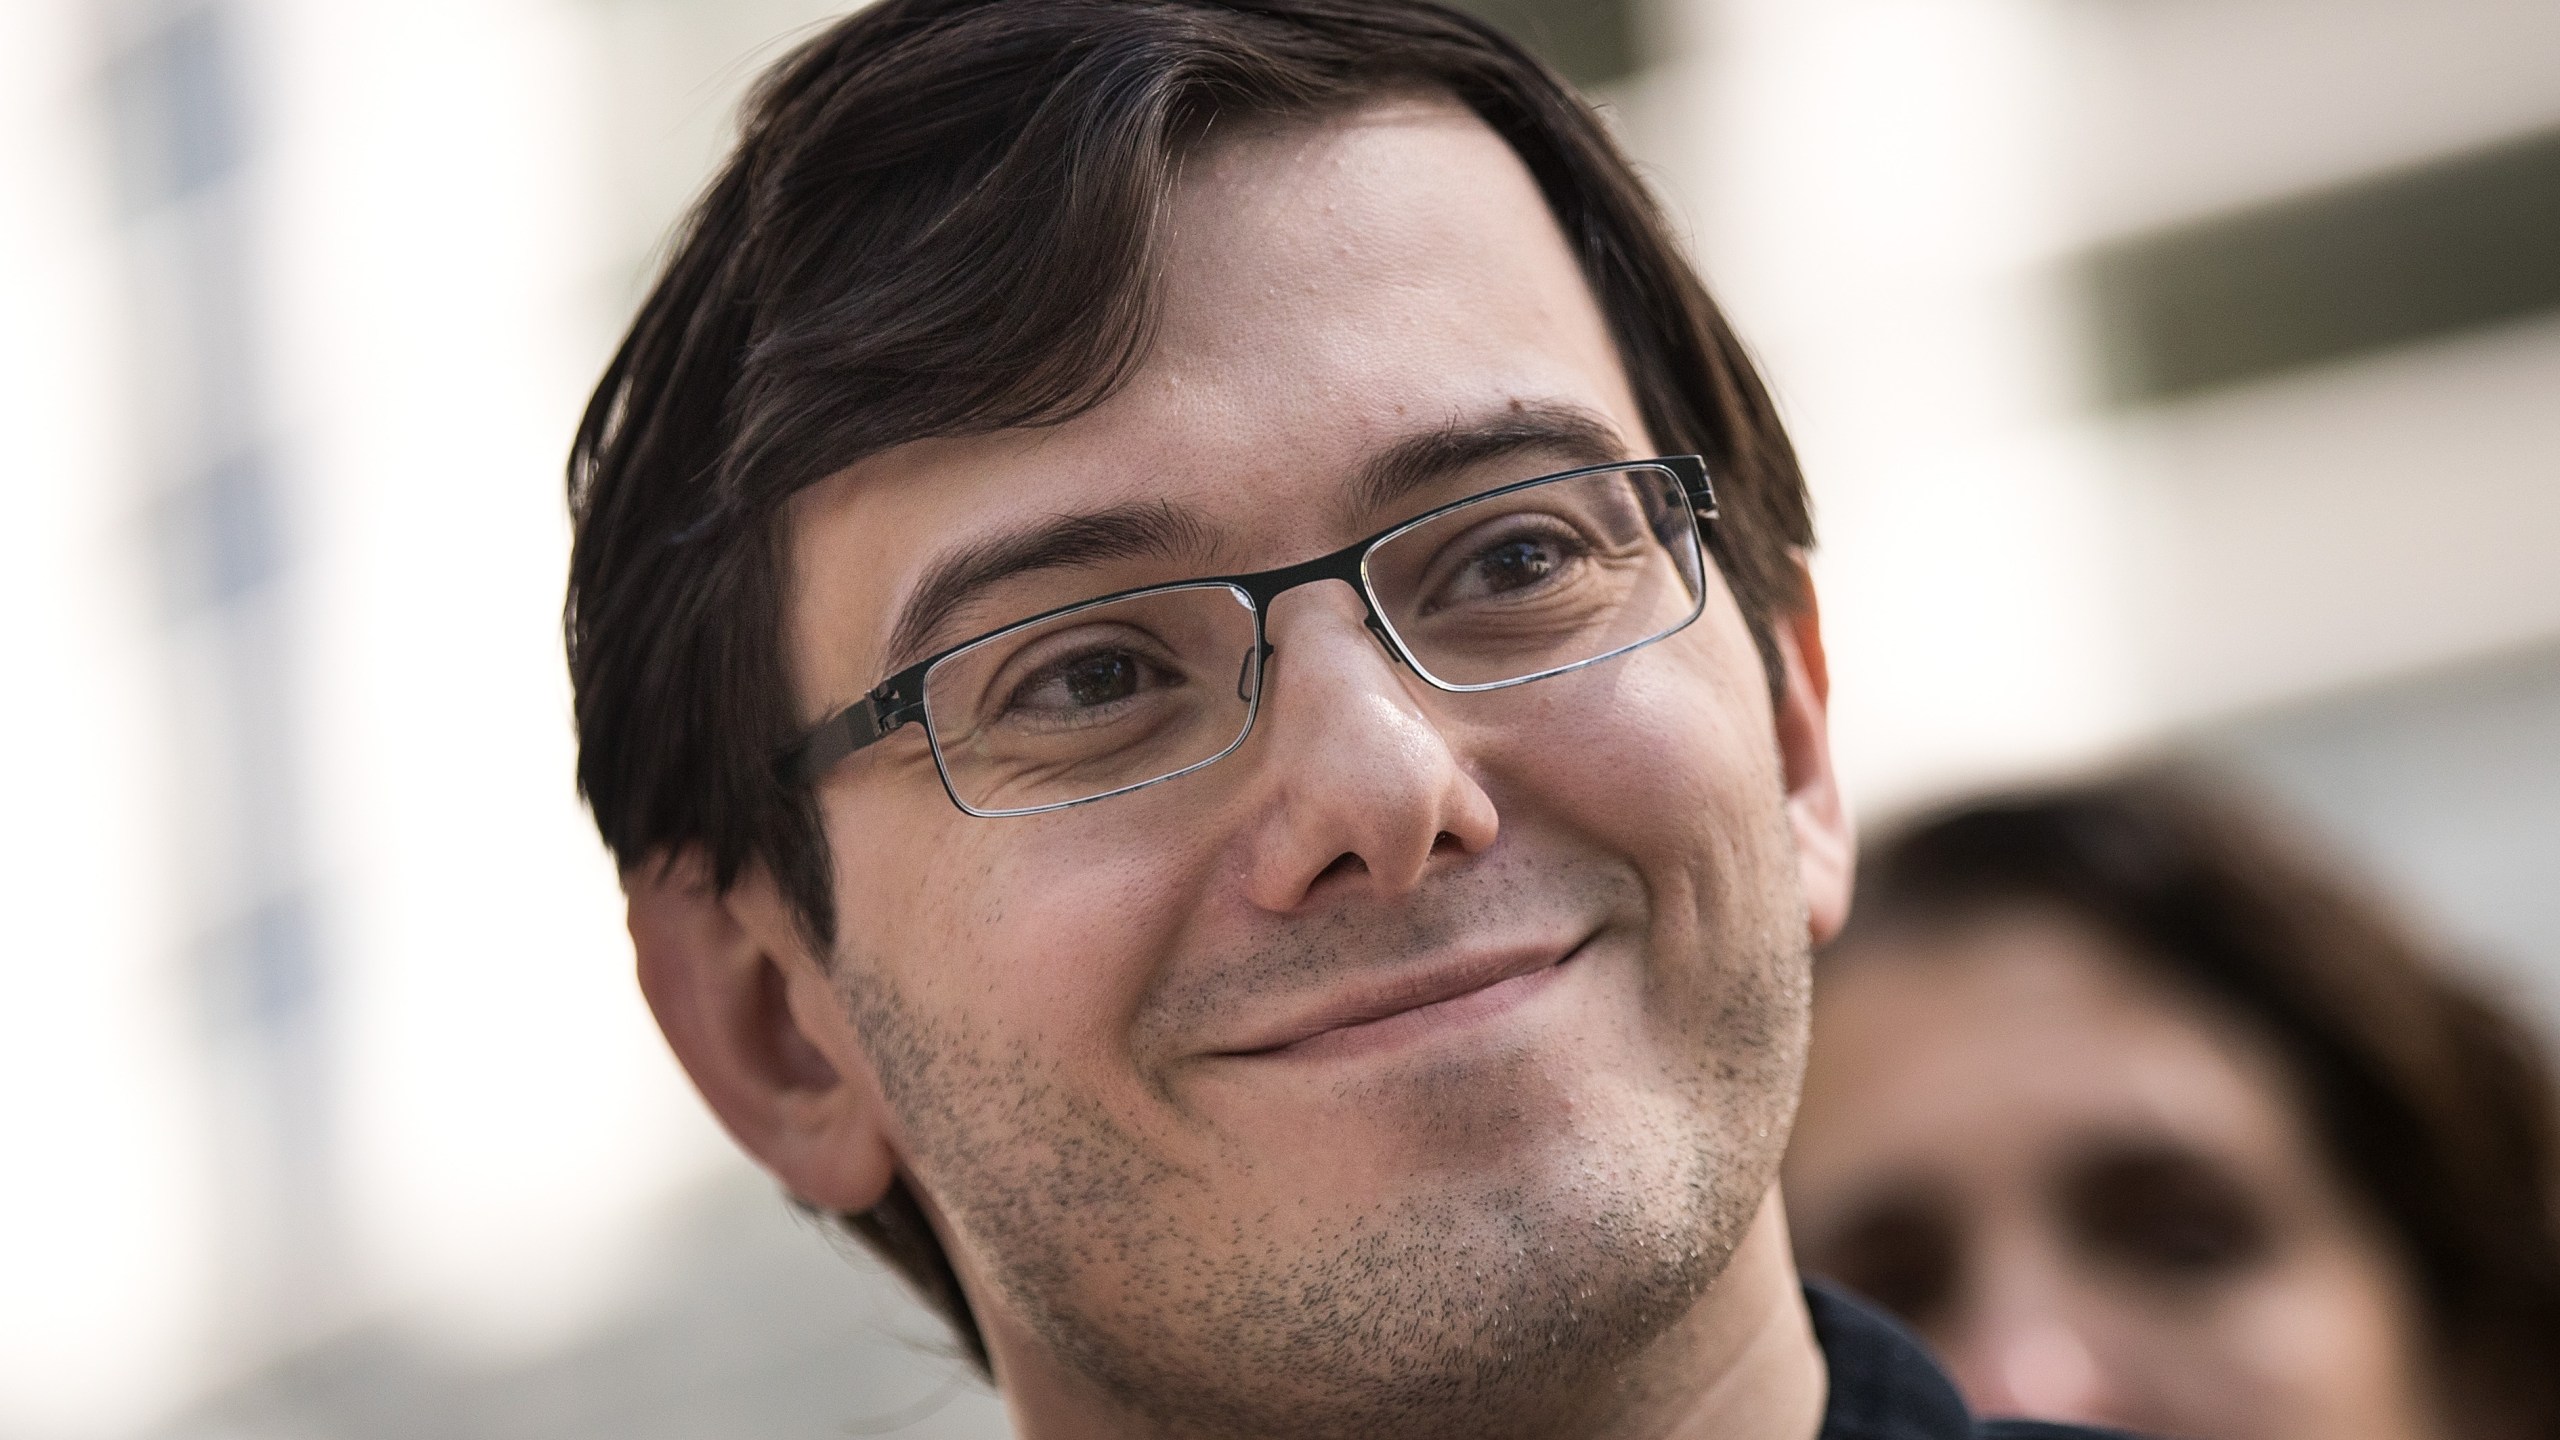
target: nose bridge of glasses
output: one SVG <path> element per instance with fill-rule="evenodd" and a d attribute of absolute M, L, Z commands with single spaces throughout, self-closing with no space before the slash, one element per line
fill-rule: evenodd
<path fill-rule="evenodd" d="M 1323 581 L 1341 581 L 1349 593 L 1327 587 L 1316 590 L 1326 598 L 1312 607 L 1345 618 L 1343 600 L 1357 607 L 1360 623 L 1390 662 L 1401 666 L 1409 663 L 1359 575 L 1355 560 L 1347 573 L 1337 570 L 1306 574 L 1286 584 L 1275 586 L 1257 598 L 1265 637 L 1257 658 L 1264 661 L 1282 649 L 1276 637 L 1281 628 L 1277 606 L 1283 596 L 1317 587 Z M 1284 627 L 1293 630 L 1312 622 L 1312 617 L 1297 616 Z M 1290 605 L 1293 611 L 1316 599 L 1311 594 Z"/>
<path fill-rule="evenodd" d="M 1262 619 L 1263 633 L 1270 636 L 1275 605 L 1283 595 L 1328 581 L 1341 581 L 1362 609 L 1364 625 L 1391 659 L 1404 664 L 1404 658 L 1369 592 L 1362 567 L 1370 542 L 1362 542 L 1304 562 L 1240 578 L 1235 583 L 1249 595 Z M 1257 658 L 1266 658 L 1278 648 L 1266 639 Z"/>
<path fill-rule="evenodd" d="M 1232 582 L 1246 592 L 1258 610 L 1267 615 L 1274 601 L 1284 593 L 1327 580 L 1341 580 L 1357 592 L 1362 590 L 1361 564 L 1368 543 L 1363 542 L 1300 563 L 1237 578 Z"/>

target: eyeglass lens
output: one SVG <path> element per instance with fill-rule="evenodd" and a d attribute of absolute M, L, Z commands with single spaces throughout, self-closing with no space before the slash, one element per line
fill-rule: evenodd
<path fill-rule="evenodd" d="M 1096 798 L 1202 765 L 1235 748 L 1252 725 L 1259 673 L 1254 598 L 1233 584 L 1201 582 L 1100 602 L 993 635 L 940 661 L 925 677 L 925 710 L 937 756 L 955 799 L 982 815 L 1021 812 Z M 1368 552 L 1363 574 L 1379 614 L 1417 671 L 1444 689 L 1490 688 L 1554 673 L 1646 643 L 1679 628 L 1697 613 L 1703 580 L 1697 532 L 1677 479 L 1658 467 L 1637 466 L 1568 477 L 1468 502 L 1387 537 Z"/>

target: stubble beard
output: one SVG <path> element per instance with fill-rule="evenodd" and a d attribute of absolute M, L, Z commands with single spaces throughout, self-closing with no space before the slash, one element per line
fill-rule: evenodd
<path fill-rule="evenodd" d="M 1316 1440 L 1320 1437 L 1579 1435 L 1624 1390 L 1628 1366 L 1692 1310 L 1725 1269 L 1775 1176 L 1802 1074 L 1809 965 L 1801 904 L 1790 874 L 1735 877 L 1720 900 L 1742 912 L 1710 934 L 1716 992 L 1680 1030 L 1686 1049 L 1666 1061 L 1661 1089 L 1683 1099 L 1566 1181 L 1552 1173 L 1464 1176 L 1427 1197 L 1399 1199 L 1281 1244 L 1256 1242 L 1265 1217 L 1234 1213 L 1232 1225 L 1176 1224 L 1182 1189 L 1200 1184 L 1039 1060 L 914 1006 L 864 956 L 840 955 L 836 971 L 852 1017 L 944 1216 L 1003 1299 L 1063 1365 L 1123 1409 L 1126 1433 Z"/>

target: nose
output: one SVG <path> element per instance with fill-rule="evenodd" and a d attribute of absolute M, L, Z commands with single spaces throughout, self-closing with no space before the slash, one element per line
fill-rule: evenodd
<path fill-rule="evenodd" d="M 1255 905 L 1280 914 L 1295 911 L 1329 890 L 1348 887 L 1382 898 L 1412 890 L 1434 864 L 1489 849 L 1500 827 L 1493 802 L 1420 702 L 1423 683 L 1402 667 L 1367 624 L 1366 608 L 1348 584 L 1330 580 L 1291 591 L 1276 601 L 1265 623 L 1273 650 L 1264 668 L 1261 711 L 1248 754 L 1233 757 L 1254 767 L 1254 809 L 1242 839 L 1244 890 Z"/>
<path fill-rule="evenodd" d="M 2107 1295 L 2076 1272 L 2056 1238 L 2028 1228 L 1995 1229 L 1977 1258 L 1968 1301 L 1939 1338 L 1949 1370 L 1974 1411 L 1989 1416 L 2017 1416 L 2090 1425 L 2123 1424 L 2125 1398 L 2107 1339 L 2121 1329 L 2109 1323 Z"/>
<path fill-rule="evenodd" d="M 2085 1424 L 2103 1422 L 2110 1408 L 2100 1362 L 2081 1332 L 2057 1317 L 2022 1317 L 1980 1326 L 1947 1354 L 1950 1371 L 1974 1411 L 1987 1416 L 2018 1416 Z"/>

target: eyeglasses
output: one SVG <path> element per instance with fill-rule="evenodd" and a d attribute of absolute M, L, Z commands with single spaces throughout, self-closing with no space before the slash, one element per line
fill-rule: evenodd
<path fill-rule="evenodd" d="M 1705 461 L 1694 455 L 1586 467 L 1510 484 L 1430 511 L 1323 557 L 1255 574 L 1205 578 L 1120 592 L 1044 613 L 968 641 L 901 670 L 776 756 L 785 777 L 811 785 L 845 757 L 908 724 L 922 725 L 948 797 L 967 814 L 990 817 L 1026 815 L 1104 799 L 1197 770 L 1233 752 L 1252 731 L 1262 694 L 1266 616 L 1278 595 L 1316 581 L 1344 580 L 1363 598 L 1367 625 L 1391 655 L 1436 689 L 1459 693 L 1502 689 L 1593 665 L 1670 636 L 1702 613 L 1705 589 L 1700 523 L 1716 517 Z"/>

